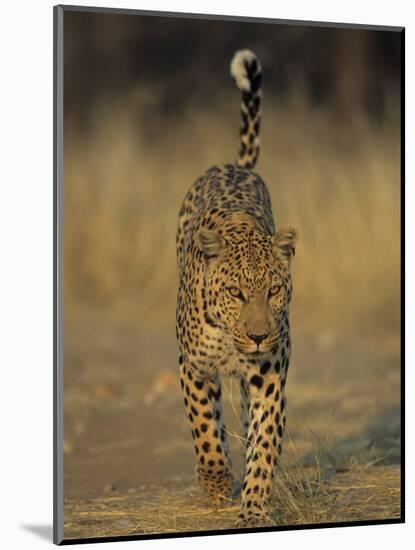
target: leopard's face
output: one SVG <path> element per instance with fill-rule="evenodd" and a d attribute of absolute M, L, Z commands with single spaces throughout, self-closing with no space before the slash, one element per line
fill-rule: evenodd
<path fill-rule="evenodd" d="M 279 232 L 272 238 L 258 231 L 245 234 L 234 235 L 232 239 L 220 237 L 214 233 L 204 231 L 204 239 L 206 259 L 205 285 L 207 312 L 211 320 L 231 335 L 235 348 L 240 352 L 247 355 L 268 353 L 276 346 L 279 340 L 286 337 L 288 333 L 288 308 L 292 292 L 290 265 L 297 233 L 290 228 Z"/>
<path fill-rule="evenodd" d="M 213 270 L 207 279 L 208 309 L 209 315 L 232 335 L 233 342 L 238 351 L 246 354 L 267 353 L 275 346 L 286 328 L 284 324 L 288 307 L 291 286 L 290 279 L 286 274 L 282 274 L 278 268 L 277 262 L 273 265 L 263 267 L 258 269 L 259 277 L 248 269 L 243 269 L 239 272 L 234 272 L 230 268 L 231 275 L 225 276 L 221 269 L 229 263 L 225 261 L 218 269 Z"/>

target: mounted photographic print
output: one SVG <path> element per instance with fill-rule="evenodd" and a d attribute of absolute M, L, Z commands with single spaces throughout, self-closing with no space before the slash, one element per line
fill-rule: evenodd
<path fill-rule="evenodd" d="M 57 6 L 55 10 L 55 219 L 54 542 L 59 544 L 401 522 L 404 518 L 401 437 L 403 381 L 402 346 L 403 193 L 404 28 L 269 20 L 248 18 Z"/>

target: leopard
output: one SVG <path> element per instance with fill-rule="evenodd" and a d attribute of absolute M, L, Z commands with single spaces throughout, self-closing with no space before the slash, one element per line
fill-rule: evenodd
<path fill-rule="evenodd" d="M 240 505 L 235 528 L 271 526 L 270 502 L 273 479 L 281 452 L 286 423 L 287 401 L 285 388 L 291 353 L 289 310 L 292 294 L 291 267 L 299 232 L 290 225 L 276 230 L 269 192 L 263 179 L 253 170 L 259 157 L 262 89 L 262 68 L 256 55 L 249 49 L 235 51 L 230 66 L 230 73 L 242 96 L 240 106 L 241 118 L 238 156 L 234 163 L 214 165 L 196 180 L 185 195 L 179 214 L 176 242 L 178 274 L 176 329 L 179 352 L 179 375 L 186 415 L 190 422 L 196 460 L 196 473 L 200 486 L 215 507 L 233 502 L 240 497 Z M 238 485 L 233 469 L 228 434 L 223 417 L 221 377 L 235 376 L 240 390 L 242 439 L 244 443 L 244 474 Z"/>

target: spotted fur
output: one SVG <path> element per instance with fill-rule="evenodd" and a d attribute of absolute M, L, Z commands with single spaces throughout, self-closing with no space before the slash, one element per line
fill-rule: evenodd
<path fill-rule="evenodd" d="M 212 167 L 194 183 L 186 195 L 180 212 L 177 236 L 177 256 L 179 275 L 176 330 L 180 351 L 180 378 L 186 412 L 190 422 L 197 462 L 197 472 L 200 484 L 216 504 L 234 498 L 235 489 L 226 430 L 222 418 L 220 375 L 226 373 L 240 377 L 243 433 L 246 438 L 246 468 L 241 494 L 241 507 L 237 526 L 242 527 L 270 524 L 267 509 L 274 470 L 281 450 L 286 420 L 286 404 L 285 387 L 291 350 L 288 309 L 292 293 L 290 266 L 297 237 L 297 231 L 289 226 L 276 232 L 267 188 L 262 179 L 249 169 L 255 165 L 259 149 L 259 106 L 261 75 L 260 65 L 252 52 L 245 50 L 236 54 L 231 65 L 231 73 L 242 92 L 242 114 L 241 147 L 237 163 Z"/>

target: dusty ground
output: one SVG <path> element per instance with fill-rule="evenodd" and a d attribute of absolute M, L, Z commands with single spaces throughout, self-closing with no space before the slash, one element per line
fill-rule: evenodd
<path fill-rule="evenodd" d="M 190 430 L 185 417 L 176 372 L 176 345 L 173 331 L 144 332 L 136 327 L 76 322 L 65 325 L 65 416 L 64 471 L 65 508 L 64 535 L 66 539 L 75 538 L 233 528 L 238 512 L 238 503 L 220 509 L 211 508 L 195 484 L 193 451 Z M 400 386 L 399 347 L 396 339 L 376 341 L 354 339 L 351 346 L 326 333 L 312 338 L 298 331 L 294 335 L 294 352 L 287 388 L 289 412 L 287 437 L 281 465 L 276 478 L 272 509 L 276 525 L 398 518 L 400 514 Z M 236 385 L 225 380 L 226 411 L 232 442 L 236 473 L 240 467 L 241 446 L 237 435 L 238 423 L 234 408 L 238 409 Z"/>

